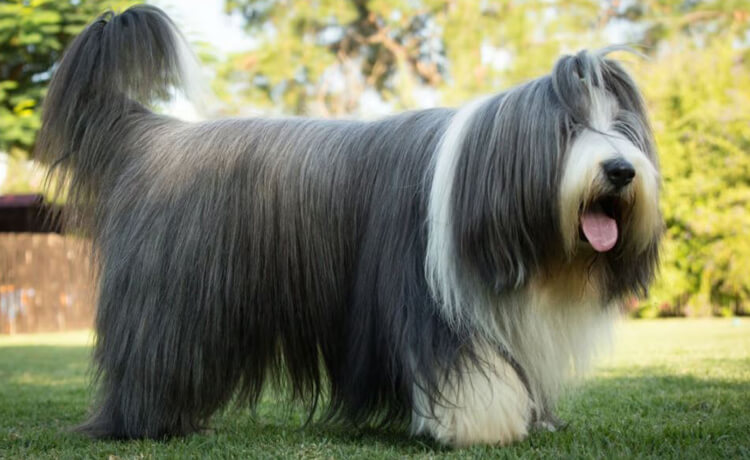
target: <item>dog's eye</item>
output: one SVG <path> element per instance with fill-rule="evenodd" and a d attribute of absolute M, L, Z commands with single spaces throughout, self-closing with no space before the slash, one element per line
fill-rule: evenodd
<path fill-rule="evenodd" d="M 619 112 L 613 123 L 612 128 L 638 147 L 640 149 L 646 151 L 647 143 L 642 134 L 647 131 L 648 127 L 644 124 L 644 120 L 637 115 L 631 112 L 623 110 Z"/>

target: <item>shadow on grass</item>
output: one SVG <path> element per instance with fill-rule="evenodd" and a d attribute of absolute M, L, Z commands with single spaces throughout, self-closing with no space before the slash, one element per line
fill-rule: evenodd
<path fill-rule="evenodd" d="M 0 346 L 0 392 L 0 449 L 12 457 L 103 455 L 109 453 L 128 455 L 144 455 L 299 456 L 307 457 L 330 456 L 390 457 L 407 455 L 448 456 L 478 455 L 531 456 L 545 455 L 606 456 L 614 452 L 626 456 L 656 455 L 673 456 L 718 456 L 729 457 L 749 455 L 750 423 L 750 382 L 741 378 L 713 378 L 710 372 L 698 376 L 685 370 L 681 376 L 664 367 L 619 367 L 587 381 L 561 401 L 559 415 L 570 424 L 560 433 L 535 432 L 528 440 L 506 449 L 479 447 L 463 451 L 452 451 L 428 439 L 409 437 L 404 430 L 351 429 L 314 423 L 303 428 L 304 413 L 272 398 L 265 398 L 255 412 L 241 408 L 230 407 L 215 416 L 210 432 L 166 441 L 94 442 L 67 430 L 84 419 L 90 401 L 89 374 L 90 348 L 85 346 Z M 750 360 L 717 360 L 715 366 L 747 369 Z"/>

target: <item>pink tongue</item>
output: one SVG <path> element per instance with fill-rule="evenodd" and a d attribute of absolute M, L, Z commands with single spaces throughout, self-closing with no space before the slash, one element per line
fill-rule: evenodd
<path fill-rule="evenodd" d="M 618 231 L 616 221 L 601 212 L 590 211 L 586 211 L 581 218 L 582 230 L 592 247 L 599 252 L 605 252 L 611 249 L 616 244 L 618 236 Z"/>

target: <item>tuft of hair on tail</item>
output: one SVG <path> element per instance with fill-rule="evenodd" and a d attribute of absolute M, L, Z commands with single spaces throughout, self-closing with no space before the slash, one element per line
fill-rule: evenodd
<path fill-rule="evenodd" d="M 110 11 L 101 15 L 73 40 L 53 74 L 43 106 L 42 123 L 35 150 L 35 157 L 49 167 L 48 181 L 56 184 L 54 191 L 65 198 L 74 210 L 73 224 L 83 225 L 81 211 L 95 208 L 103 184 L 111 183 L 127 164 L 129 154 L 133 153 L 126 143 L 126 139 L 137 127 L 139 120 L 152 115 L 148 107 L 157 101 L 170 99 L 174 90 L 179 90 L 193 101 L 199 96 L 200 81 L 196 72 L 197 60 L 176 26 L 164 12 L 154 6 L 140 5 L 129 8 L 118 15 Z"/>

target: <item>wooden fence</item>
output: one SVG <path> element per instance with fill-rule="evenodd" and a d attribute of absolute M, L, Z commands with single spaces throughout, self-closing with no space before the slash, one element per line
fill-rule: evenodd
<path fill-rule="evenodd" d="M 0 233 L 0 334 L 6 334 L 59 331 L 91 327 L 93 319 L 93 287 L 89 254 L 85 241 L 52 233 Z"/>

